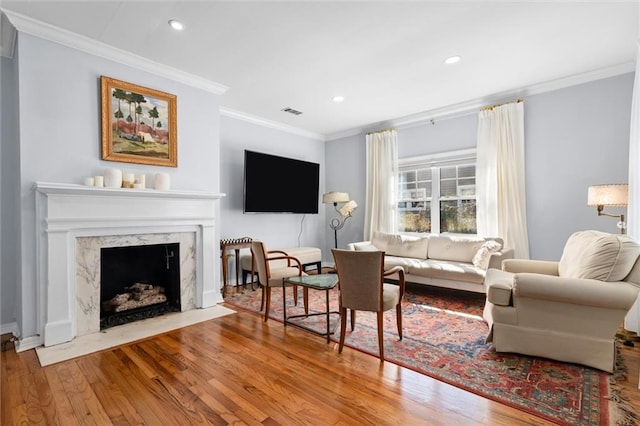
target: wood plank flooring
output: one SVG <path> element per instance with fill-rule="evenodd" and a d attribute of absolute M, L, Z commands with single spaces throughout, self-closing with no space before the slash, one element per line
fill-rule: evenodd
<path fill-rule="evenodd" d="M 544 425 L 549 423 L 536 417 L 458 389 L 425 376 L 348 348 L 340 355 L 335 344 L 307 332 L 271 320 L 265 324 L 259 314 L 240 312 L 108 350 L 41 368 L 34 350 L 17 353 L 11 348 L 1 354 L 1 424 L 92 425 L 183 425 L 190 424 L 307 425 L 340 425 L 363 424 L 388 425 Z M 625 393 L 640 413 L 640 394 L 637 390 L 640 359 L 640 348 L 624 348 L 622 352 L 629 369 Z"/>

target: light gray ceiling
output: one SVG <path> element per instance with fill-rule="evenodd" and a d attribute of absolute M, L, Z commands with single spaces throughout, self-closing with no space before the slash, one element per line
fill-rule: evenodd
<path fill-rule="evenodd" d="M 492 1 L 330 2 L 326 1 L 244 2 L 196 1 L 2 1 L 1 7 L 205 78 L 229 87 L 220 102 L 224 108 L 274 121 L 322 135 L 332 135 L 473 100 L 490 99 L 496 94 L 512 92 L 520 88 L 610 68 L 621 69 L 635 62 L 639 12 L 637 1 Z M 186 28 L 178 34 L 167 25 L 169 18 L 182 21 Z M 443 65 L 444 58 L 459 54 L 463 59 L 455 65 Z M 303 115 L 295 116 L 280 111 L 287 107 L 302 111 Z M 338 105 L 330 99 L 339 94 L 346 98 Z"/>

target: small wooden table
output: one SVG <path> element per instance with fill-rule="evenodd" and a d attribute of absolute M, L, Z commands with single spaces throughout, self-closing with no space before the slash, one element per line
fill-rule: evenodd
<path fill-rule="evenodd" d="M 318 274 L 316 275 L 296 276 L 287 278 L 283 278 L 283 307 L 284 325 L 290 324 L 307 330 L 322 336 L 326 336 L 328 344 L 330 341 L 330 335 L 335 333 L 331 330 L 330 323 L 330 314 L 336 314 L 340 315 L 339 311 L 330 311 L 329 291 L 337 285 L 339 277 L 335 274 Z M 305 313 L 305 314 L 287 316 L 286 311 L 286 299 L 285 294 L 287 286 L 284 284 L 297 285 L 302 286 L 305 292 L 309 289 L 324 290 L 326 295 L 326 310 L 322 312 Z M 301 324 L 289 321 L 295 318 L 305 318 L 320 315 L 326 315 L 326 333 L 321 333 L 316 330 Z"/>
<path fill-rule="evenodd" d="M 235 252 L 236 285 L 237 288 L 239 284 L 240 268 L 240 260 L 239 253 L 241 249 L 251 248 L 252 237 L 243 237 L 236 239 L 226 239 L 220 241 L 220 245 L 223 279 L 223 287 L 222 292 L 223 298 L 226 294 L 226 290 L 228 285 L 228 263 L 229 251 L 232 250 Z M 252 280 L 251 285 L 252 290 L 254 290 L 253 279 Z M 253 270 L 252 272 L 252 277 L 253 278 Z M 252 259 L 252 265 L 253 263 L 253 257 Z"/>

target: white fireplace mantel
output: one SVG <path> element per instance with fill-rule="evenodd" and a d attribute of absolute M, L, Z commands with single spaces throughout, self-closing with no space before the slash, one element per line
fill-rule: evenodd
<path fill-rule="evenodd" d="M 216 202 L 226 194 L 181 190 L 159 191 L 147 189 L 96 188 L 79 185 L 35 182 L 36 204 L 36 234 L 38 298 L 39 310 L 38 315 L 41 343 L 48 346 L 70 341 L 77 335 L 77 323 L 76 238 L 90 236 L 155 234 L 178 232 L 194 232 L 196 239 L 196 307 L 203 308 L 212 306 L 222 301 L 218 269 L 219 247 L 216 243 L 215 222 Z"/>

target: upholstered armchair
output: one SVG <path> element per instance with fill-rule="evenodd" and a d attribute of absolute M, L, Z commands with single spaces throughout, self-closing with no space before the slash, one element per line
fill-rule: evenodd
<path fill-rule="evenodd" d="M 640 245 L 628 236 L 610 234 L 597 231 L 582 231 L 575 233 L 567 240 L 560 262 L 513 259 L 503 261 L 502 270 L 490 269 L 487 273 L 485 280 L 487 298 L 483 315 L 490 327 L 488 338 L 498 352 L 513 352 L 581 364 L 610 372 L 615 369 L 615 335 L 638 295 L 640 283 Z"/>

